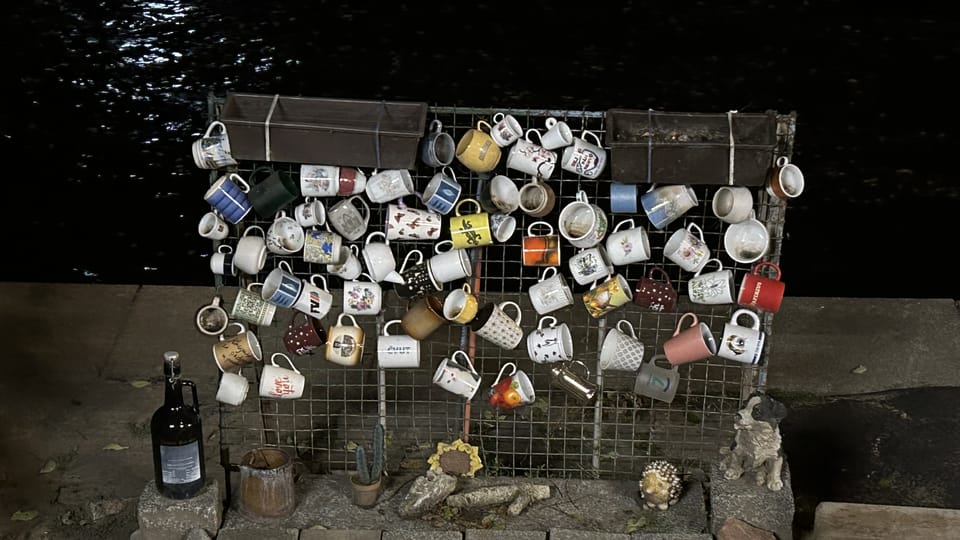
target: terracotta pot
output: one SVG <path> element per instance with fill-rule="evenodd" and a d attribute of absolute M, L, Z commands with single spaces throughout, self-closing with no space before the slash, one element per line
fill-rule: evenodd
<path fill-rule="evenodd" d="M 363 508 L 370 508 L 376 505 L 379 497 L 379 492 L 382 481 L 382 478 L 370 485 L 364 485 L 357 482 L 357 476 L 351 476 L 351 483 L 353 490 L 353 503 Z"/>

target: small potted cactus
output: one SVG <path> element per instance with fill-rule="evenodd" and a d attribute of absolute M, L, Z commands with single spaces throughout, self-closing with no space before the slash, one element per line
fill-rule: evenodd
<path fill-rule="evenodd" d="M 375 506 L 378 498 L 383 472 L 385 447 L 384 428 L 379 422 L 374 425 L 372 456 L 372 463 L 368 464 L 368 458 L 367 451 L 364 446 L 358 445 L 355 450 L 356 467 L 357 473 L 350 478 L 353 489 L 353 503 L 361 507 L 368 508 Z"/>

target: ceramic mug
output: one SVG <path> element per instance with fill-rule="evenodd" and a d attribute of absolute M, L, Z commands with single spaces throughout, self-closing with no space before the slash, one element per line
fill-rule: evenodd
<path fill-rule="evenodd" d="M 340 255 L 338 263 L 327 263 L 326 270 L 329 274 L 335 275 L 345 280 L 353 280 L 360 276 L 362 272 L 362 264 L 359 258 L 359 248 L 354 244 L 340 247 Z"/>
<path fill-rule="evenodd" d="M 254 287 L 262 287 L 262 283 L 255 282 L 248 284 L 246 288 L 240 288 L 235 298 L 231 311 L 231 318 L 244 321 L 259 326 L 267 326 L 271 325 L 277 308 L 275 304 L 268 302 L 262 298 L 262 292 L 253 292 Z"/>
<path fill-rule="evenodd" d="M 506 301 L 498 304 L 490 303 L 480 308 L 475 318 L 470 324 L 474 333 L 488 341 L 504 349 L 510 350 L 515 349 L 523 338 L 523 331 L 520 326 L 522 311 L 518 304 L 511 301 Z M 504 310 L 508 305 L 516 309 L 516 318 L 510 318 Z"/>
<path fill-rule="evenodd" d="M 680 381 L 679 366 L 672 366 L 668 368 L 657 366 L 657 360 L 666 360 L 666 355 L 655 355 L 648 361 L 643 363 L 639 370 L 634 387 L 634 393 L 669 403 L 673 401 Z"/>
<path fill-rule="evenodd" d="M 443 305 L 443 314 L 446 319 L 451 322 L 463 325 L 468 324 L 474 319 L 478 312 L 479 306 L 479 301 L 477 295 L 473 293 L 469 283 L 464 283 L 460 289 L 456 289 L 450 292 L 445 299 Z"/>
<path fill-rule="evenodd" d="M 301 279 L 293 273 L 292 269 L 287 261 L 280 261 L 277 267 L 270 272 L 264 281 L 261 291 L 262 298 L 267 301 L 280 307 L 288 308 L 293 306 L 299 298 L 303 289 L 303 283 Z"/>
<path fill-rule="evenodd" d="M 537 329 L 531 332 L 527 337 L 527 352 L 531 360 L 538 363 L 548 363 L 571 360 L 574 352 L 572 336 L 567 323 L 558 324 L 556 317 L 547 316 L 540 319 Z M 548 327 L 544 327 L 549 320 Z"/>
<path fill-rule="evenodd" d="M 721 220 L 728 223 L 737 223 L 749 218 L 753 207 L 753 197 L 750 189 L 742 186 L 721 186 L 714 194 L 712 204 L 712 210 L 715 216 Z"/>
<path fill-rule="evenodd" d="M 573 246 L 581 248 L 588 248 L 596 245 L 601 242 L 607 233 L 608 221 L 605 212 L 597 206 L 589 202 L 588 198 L 585 192 L 581 190 L 576 194 L 576 200 L 564 207 L 558 219 L 558 230 Z"/>
<path fill-rule="evenodd" d="M 304 202 L 295 207 L 294 212 L 294 216 L 301 227 L 309 228 L 308 227 L 324 225 L 326 222 L 326 210 L 322 202 L 311 197 L 307 197 Z"/>
<path fill-rule="evenodd" d="M 440 236 L 442 225 L 442 216 L 436 212 L 397 204 L 388 204 L 387 211 L 386 240 L 437 240 Z"/>
<path fill-rule="evenodd" d="M 320 274 L 313 274 L 306 280 L 301 280 L 302 286 L 302 291 L 299 297 L 292 307 L 296 310 L 304 313 L 314 318 L 320 319 L 326 316 L 329 312 L 332 306 L 334 298 L 327 288 L 326 278 Z M 316 284 L 317 279 L 321 280 L 323 284 L 322 287 Z"/>
<path fill-rule="evenodd" d="M 664 256 L 688 272 L 698 272 L 710 258 L 710 251 L 705 241 L 702 229 L 694 223 L 689 223 L 684 229 L 680 229 L 674 232 L 667 241 L 664 247 Z"/>
<path fill-rule="evenodd" d="M 376 282 L 388 281 L 392 283 L 403 284 L 404 282 L 400 273 L 396 271 L 396 260 L 384 232 L 374 231 L 368 235 L 361 253 L 366 269 L 372 279 Z M 384 242 L 373 242 L 373 239 L 378 236 L 384 238 Z"/>
<path fill-rule="evenodd" d="M 370 216 L 370 208 L 361 196 L 355 195 L 334 204 L 327 212 L 327 220 L 338 233 L 349 241 L 354 241 L 363 236 L 367 229 Z"/>
<path fill-rule="evenodd" d="M 311 354 L 318 348 L 327 342 L 327 334 L 319 319 L 309 316 L 301 311 L 295 311 L 283 338 L 284 348 L 292 354 L 301 355 Z M 298 319 L 302 320 L 298 325 Z"/>
<path fill-rule="evenodd" d="M 211 270 L 214 274 L 221 275 L 236 276 L 236 267 L 233 261 L 234 257 L 233 252 L 233 248 L 228 245 L 224 244 L 217 247 L 217 252 L 211 255 L 210 260 L 210 266 Z"/>
<path fill-rule="evenodd" d="M 249 388 L 249 382 L 247 378 L 242 375 L 242 369 L 236 373 L 228 372 L 221 373 L 220 381 L 216 395 L 216 401 L 230 405 L 239 406 L 244 402 L 248 394 Z"/>
<path fill-rule="evenodd" d="M 552 212 L 556 204 L 556 195 L 553 189 L 545 182 L 537 178 L 533 178 L 518 190 L 518 206 L 523 212 L 532 217 L 540 218 L 545 216 Z"/>
<path fill-rule="evenodd" d="M 439 214 L 444 215 L 448 214 L 459 200 L 462 190 L 462 186 L 458 183 L 454 172 L 451 167 L 445 166 L 442 170 L 434 175 L 424 190 L 421 199 L 427 208 Z"/>
<path fill-rule="evenodd" d="M 524 138 L 517 139 L 508 152 L 506 168 L 516 170 L 537 178 L 545 180 L 550 178 L 557 162 L 557 152 L 545 149 L 542 145 L 530 141 L 530 132 L 540 133 L 533 129 L 528 129 Z"/>
<path fill-rule="evenodd" d="M 489 214 L 483 211 L 478 201 L 474 199 L 462 199 L 455 207 L 455 216 L 451 218 L 449 223 L 451 240 L 455 248 L 472 248 L 493 244 L 493 238 L 489 221 Z M 461 214 L 461 207 L 466 204 L 476 205 L 477 213 Z"/>
<path fill-rule="evenodd" d="M 229 316 L 221 305 L 222 298 L 219 296 L 215 296 L 210 304 L 204 306 L 199 309 L 196 315 L 195 321 L 198 329 L 203 333 L 207 335 L 219 335 L 227 328 L 229 321 Z"/>
<path fill-rule="evenodd" d="M 576 282 L 582 285 L 590 284 L 597 281 L 604 280 L 612 274 L 613 270 L 612 266 L 607 258 L 605 249 L 601 246 L 598 246 L 582 250 L 568 259 L 568 264 L 571 274 Z"/>
<path fill-rule="evenodd" d="M 512 115 L 499 112 L 493 115 L 492 119 L 494 123 L 490 130 L 490 134 L 495 143 L 501 147 L 507 147 L 518 141 L 523 135 L 523 130 L 519 121 Z"/>
<path fill-rule="evenodd" d="M 346 366 L 354 366 L 360 362 L 364 345 L 364 331 L 357 323 L 353 316 L 342 312 L 338 317 L 336 325 L 331 327 L 328 332 L 328 340 L 326 346 L 326 359 L 331 362 Z M 349 318 L 352 324 L 346 326 L 343 322 L 344 318 Z"/>
<path fill-rule="evenodd" d="M 300 168 L 300 188 L 301 194 L 304 198 L 311 197 L 330 197 L 339 195 L 339 187 L 340 167 L 329 165 L 317 165 L 303 164 Z"/>
<path fill-rule="evenodd" d="M 228 327 L 236 325 L 239 329 L 237 333 L 229 336 L 225 332 L 220 335 L 217 342 L 213 344 L 212 350 L 215 361 L 220 370 L 224 372 L 232 372 L 253 364 L 262 359 L 262 351 L 260 343 L 255 333 L 247 330 L 243 324 L 238 322 L 231 322 Z"/>
<path fill-rule="evenodd" d="M 725 323 L 724 329 L 718 349 L 717 356 L 738 362 L 753 365 L 758 363 L 763 350 L 765 335 L 760 329 L 760 320 L 757 314 L 747 309 L 738 309 L 732 315 L 729 322 Z M 749 327 L 742 326 L 738 324 L 739 319 L 745 316 L 753 321 Z"/>
<path fill-rule="evenodd" d="M 265 233 L 261 227 L 257 226 L 251 226 L 246 228 L 242 236 L 238 241 L 233 260 L 235 267 L 241 271 L 249 275 L 255 275 L 261 271 L 265 263 L 267 255 L 267 250 L 265 240 Z M 249 234 L 254 230 L 259 230 L 261 235 L 253 235 Z"/>
<path fill-rule="evenodd" d="M 499 212 L 509 214 L 517 210 L 520 205 L 520 192 L 513 180 L 506 176 L 502 175 L 497 175 L 488 181 L 484 181 L 480 190 L 479 201 L 483 209 L 487 212 L 492 214 Z"/>
<path fill-rule="evenodd" d="M 531 302 L 538 314 L 544 315 L 573 304 L 574 300 L 573 295 L 564 275 L 559 273 L 556 267 L 546 267 L 538 282 L 528 288 L 528 295 Z"/>
<path fill-rule="evenodd" d="M 229 173 L 218 178 L 205 193 L 204 200 L 221 216 L 231 224 L 237 224 L 251 212 L 252 206 L 248 198 L 249 186 L 237 173 Z"/>
<path fill-rule="evenodd" d="M 502 366 L 497 378 L 491 386 L 488 392 L 488 401 L 492 407 L 503 409 L 511 409 L 523 405 L 532 404 L 535 400 L 535 391 L 533 385 L 525 371 L 518 370 L 516 364 L 508 362 Z M 509 374 L 504 373 L 509 369 L 511 370 Z"/>
<path fill-rule="evenodd" d="M 371 277 L 371 281 L 364 281 L 352 280 L 343 282 L 343 313 L 357 316 L 362 315 L 375 316 L 379 314 L 382 308 L 383 292 L 381 287 L 378 283 L 373 282 Z"/>
<path fill-rule="evenodd" d="M 677 293 L 666 271 L 662 267 L 654 265 L 649 271 L 647 275 L 638 280 L 634 293 L 634 303 L 642 307 L 655 311 L 672 311 L 677 303 Z M 660 274 L 664 280 L 657 280 L 653 277 L 655 272 Z"/>
<path fill-rule="evenodd" d="M 611 277 L 601 284 L 584 293 L 582 297 L 585 306 L 592 317 L 598 318 L 631 302 L 633 295 L 628 283 L 622 275 L 618 274 Z"/>
<path fill-rule="evenodd" d="M 638 188 L 636 184 L 631 184 L 614 182 L 610 184 L 610 208 L 612 213 L 630 214 L 634 214 L 638 213 Z"/>
<path fill-rule="evenodd" d="M 314 229 L 305 231 L 303 254 L 303 260 L 308 263 L 331 265 L 329 264 L 342 264 L 343 246 L 343 238 L 340 234 L 327 230 L 325 231 Z"/>
<path fill-rule="evenodd" d="M 455 156 L 465 166 L 473 172 L 482 173 L 490 172 L 495 169 L 501 157 L 501 150 L 489 133 L 493 127 L 487 122 L 479 120 L 475 128 L 469 129 L 461 138 L 457 145 Z M 486 127 L 486 131 L 483 131 L 482 127 Z"/>
<path fill-rule="evenodd" d="M 210 211 L 203 215 L 198 225 L 198 232 L 202 237 L 214 240 L 221 240 L 227 237 L 229 233 L 229 226 L 225 220 L 220 217 L 218 213 L 214 211 Z"/>
<path fill-rule="evenodd" d="M 443 131 L 443 124 L 437 119 L 433 119 L 430 124 L 428 133 L 421 143 L 421 159 L 423 163 L 430 167 L 441 167 L 449 165 L 454 160 L 456 149 L 456 144 L 453 138 L 447 133 Z"/>
<path fill-rule="evenodd" d="M 428 260 L 428 266 L 431 274 L 438 283 L 446 283 L 472 276 L 472 263 L 467 249 L 453 247 L 453 242 L 446 240 L 437 243 L 434 248 L 436 254 Z"/>
<path fill-rule="evenodd" d="M 263 367 L 259 390 L 260 396 L 265 398 L 286 399 L 296 399 L 302 397 L 305 387 L 306 380 L 304 375 L 298 370 L 289 357 L 282 353 L 278 352 L 271 355 L 270 364 Z M 290 367 L 289 369 L 279 366 L 275 360 L 278 356 L 286 360 Z"/>
<path fill-rule="evenodd" d="M 704 267 L 697 271 L 694 277 L 688 281 L 688 296 L 691 302 L 701 304 L 727 304 L 733 302 L 733 271 L 724 269 L 722 263 L 719 259 L 713 258 L 708 260 Z M 716 263 L 718 267 L 717 271 L 702 274 L 703 270 L 711 261 Z"/>
<path fill-rule="evenodd" d="M 671 338 L 664 342 L 663 349 L 668 360 L 671 365 L 679 365 L 707 358 L 717 353 L 717 348 L 714 337 L 706 323 L 700 322 L 696 314 L 688 311 L 680 317 L 676 329 Z M 690 316 L 692 320 L 690 327 L 682 330 L 683 320 Z"/>
<path fill-rule="evenodd" d="M 770 240 L 769 232 L 764 224 L 755 218 L 753 210 L 751 210 L 749 217 L 743 221 L 729 225 L 724 235 L 724 250 L 729 257 L 738 263 L 747 264 L 760 260 L 768 251 Z"/>
<path fill-rule="evenodd" d="M 428 294 L 419 298 L 411 304 L 401 318 L 401 325 L 407 334 L 419 340 L 425 340 L 448 321 L 443 314 L 443 302 L 433 294 Z"/>
<path fill-rule="evenodd" d="M 781 156 L 775 161 L 776 165 L 771 171 L 766 186 L 766 191 L 771 195 L 783 200 L 789 200 L 797 197 L 804 191 L 804 176 L 800 170 L 796 165 L 789 163 L 789 159 L 785 156 Z"/>
<path fill-rule="evenodd" d="M 373 203 L 386 203 L 414 193 L 415 189 L 412 177 L 409 171 L 405 169 L 390 169 L 374 173 L 366 182 L 365 191 L 368 199 Z"/>
<path fill-rule="evenodd" d="M 746 274 L 742 280 L 737 299 L 738 304 L 745 307 L 751 307 L 761 311 L 771 312 L 775 313 L 779 310 L 785 293 L 785 285 L 781 280 L 781 271 L 778 265 L 769 261 L 756 264 L 750 273 Z M 765 267 L 773 269 L 776 274 L 772 279 L 761 275 L 761 270 Z"/>
<path fill-rule="evenodd" d="M 266 243 L 268 251 L 280 255 L 292 255 L 297 253 L 304 247 L 305 235 L 303 227 L 293 218 L 287 216 L 285 212 L 281 210 L 277 213 L 273 222 L 267 230 L 266 237 Z"/>
<path fill-rule="evenodd" d="M 643 361 L 644 345 L 636 336 L 636 332 L 628 320 L 619 320 L 615 328 L 610 329 L 604 339 L 600 353 L 600 358 L 598 366 L 600 370 L 636 371 L 640 368 Z M 620 328 L 625 325 L 626 331 Z"/>
<path fill-rule="evenodd" d="M 214 121 L 209 124 L 203 136 L 192 144 L 192 154 L 196 167 L 203 169 L 216 169 L 236 166 L 238 162 L 231 156 L 231 148 L 226 127 L 221 121 Z"/>
<path fill-rule="evenodd" d="M 465 352 L 458 350 L 449 357 L 442 360 L 433 376 L 433 383 L 448 391 L 471 400 L 480 388 L 481 377 L 476 371 L 471 360 Z M 462 357 L 462 361 L 458 363 L 458 357 Z"/>
<path fill-rule="evenodd" d="M 545 121 L 546 132 L 542 135 L 540 144 L 548 150 L 553 150 L 573 144 L 574 138 L 572 131 L 567 123 L 552 117 L 548 117 Z"/>
<path fill-rule="evenodd" d="M 698 202 L 696 195 L 692 188 L 686 185 L 672 185 L 658 187 L 654 184 L 649 191 L 641 195 L 641 204 L 651 224 L 656 228 L 662 230 L 693 207 L 697 206 Z"/>
<path fill-rule="evenodd" d="M 522 260 L 524 266 L 558 266 L 560 259 L 560 236 L 554 233 L 553 226 L 546 221 L 536 221 L 528 226 L 527 235 L 522 238 Z M 538 226 L 546 230 L 545 234 L 535 234 L 533 229 Z"/>
<path fill-rule="evenodd" d="M 651 255 L 649 240 L 646 231 L 643 227 L 636 227 L 633 219 L 631 218 L 617 224 L 605 242 L 607 256 L 610 262 L 615 265 L 626 265 L 647 260 Z M 629 228 L 621 230 L 624 225 L 629 225 Z"/>
<path fill-rule="evenodd" d="M 419 250 L 411 250 L 406 255 L 400 269 L 400 274 L 404 282 L 403 284 L 398 284 L 393 288 L 399 297 L 404 298 L 412 298 L 439 291 L 443 288 L 441 283 L 436 280 L 430 269 L 429 264 L 424 262 L 424 258 L 422 254 Z M 412 256 L 416 256 L 419 260 L 416 264 L 408 266 Z"/>
<path fill-rule="evenodd" d="M 408 335 L 389 335 L 389 328 L 395 324 L 400 324 L 400 320 L 396 319 L 388 322 L 383 326 L 382 333 L 378 338 L 377 349 L 378 367 L 385 369 L 408 368 L 413 369 L 420 367 L 420 341 Z"/>
<path fill-rule="evenodd" d="M 565 148 L 562 156 L 561 167 L 565 170 L 590 179 L 595 179 L 603 172 L 607 159 L 607 154 L 599 138 L 595 133 L 584 130 L 579 137 L 573 139 L 573 143 Z M 587 137 L 593 139 L 593 143 L 586 141 Z"/>

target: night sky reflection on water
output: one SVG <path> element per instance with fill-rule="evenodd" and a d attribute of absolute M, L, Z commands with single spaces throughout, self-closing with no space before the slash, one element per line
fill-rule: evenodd
<path fill-rule="evenodd" d="M 782 262 L 790 296 L 960 297 L 957 281 L 938 277 L 923 265 L 939 266 L 960 209 L 960 191 L 950 158 L 955 152 L 957 128 L 939 115 L 954 104 L 939 76 L 958 64 L 958 20 L 943 13 L 916 13 L 816 2 L 784 7 L 758 2 L 665 3 L 647 8 L 628 2 L 591 4 L 589 14 L 567 19 L 564 10 L 543 2 L 473 4 L 468 15 L 453 6 L 377 3 L 375 8 L 325 2 L 305 6 L 243 1 L 61 2 L 42 0 L 20 3 L 6 19 L 8 105 L 3 111 L 1 143 L 6 155 L 17 158 L 7 177 L 25 188 L 42 185 L 42 192 L 6 197 L 5 212 L 35 247 L 18 253 L 18 263 L 3 265 L 3 280 L 210 285 L 209 242 L 196 235 L 196 221 L 208 208 L 201 197 L 208 175 L 193 165 L 188 146 L 203 131 L 208 92 L 223 94 L 228 90 L 323 97 L 425 101 L 433 105 L 604 110 L 614 107 L 676 111 L 798 111 L 795 159 L 807 178 L 807 191 L 788 209 Z"/>

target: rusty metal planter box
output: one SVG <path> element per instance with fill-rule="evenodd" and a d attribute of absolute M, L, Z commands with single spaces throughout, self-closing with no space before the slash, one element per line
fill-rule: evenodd
<path fill-rule="evenodd" d="M 743 113 L 725 114 L 668 112 L 622 109 L 609 109 L 607 113 L 605 143 L 611 150 L 611 175 L 614 181 L 628 183 L 703 184 L 729 184 L 731 146 L 734 158 L 734 185 L 761 186 L 773 162 L 777 139 L 777 113 Z"/>
<path fill-rule="evenodd" d="M 378 101 L 281 96 L 241 93 L 229 93 L 219 117 L 226 127 L 233 157 L 240 160 L 248 160 L 380 168 L 415 168 L 419 142 L 424 133 L 427 103 Z"/>

